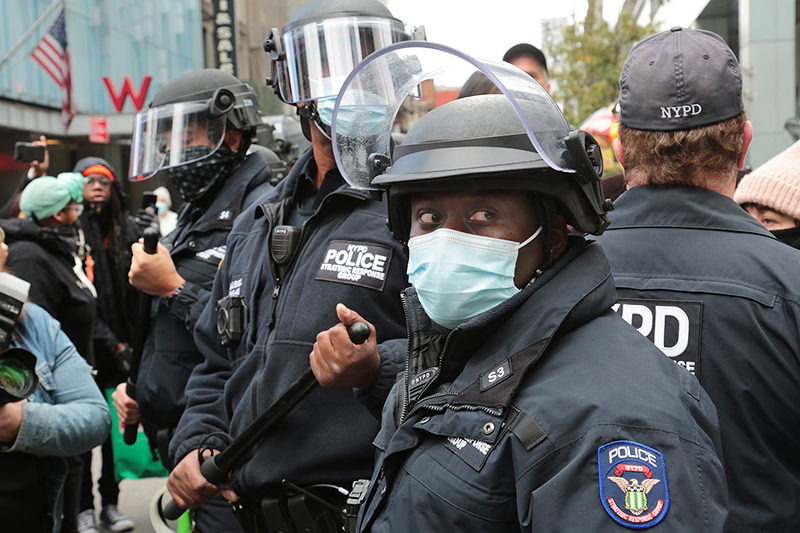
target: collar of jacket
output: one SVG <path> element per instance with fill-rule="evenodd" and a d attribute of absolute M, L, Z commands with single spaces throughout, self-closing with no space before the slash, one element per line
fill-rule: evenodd
<path fill-rule="evenodd" d="M 516 295 L 476 318 L 457 327 L 445 336 L 424 313 L 412 287 L 404 291 L 409 329 L 409 375 L 412 379 L 427 370 L 436 369 L 440 391 L 432 402 L 421 399 L 420 404 L 445 405 L 458 409 L 467 406 L 489 407 L 500 412 L 509 404 L 527 369 L 541 356 L 552 338 L 569 332 L 608 310 L 617 298 L 610 267 L 599 245 L 577 238 L 565 254 L 541 276 Z M 481 376 L 509 359 L 514 364 L 515 358 L 526 366 L 515 371 L 514 379 L 507 379 L 498 386 L 487 388 L 481 386 Z"/>
<path fill-rule="evenodd" d="M 16 241 L 25 241 L 36 242 L 43 248 L 50 252 L 62 255 L 68 258 L 72 261 L 72 255 L 78 250 L 52 232 L 43 231 L 41 227 L 31 220 L 25 219 L 8 219 L 0 221 L 0 227 L 4 230 L 6 237 L 6 242 L 10 244 Z"/>
<path fill-rule="evenodd" d="M 313 147 L 307 150 L 296 162 L 288 175 L 278 184 L 265 201 L 257 206 L 254 213 L 254 218 L 259 219 L 269 214 L 268 218 L 273 219 L 272 213 L 280 206 L 280 208 L 293 197 L 301 179 L 303 179 L 310 171 L 309 166 L 314 165 L 313 151 Z M 368 200 L 371 199 L 369 191 L 354 189 L 345 183 L 331 194 L 334 194 L 346 191 L 348 195 Z"/>
<path fill-rule="evenodd" d="M 607 231 L 627 228 L 662 227 L 691 228 L 756 234 L 768 237 L 773 237 L 765 228 L 730 198 L 715 192 L 699 187 L 646 185 L 633 187 L 622 194 L 615 203 L 615 210 L 608 215 L 611 223 Z"/>
<path fill-rule="evenodd" d="M 205 231 L 218 228 L 232 228 L 233 222 L 242 210 L 244 199 L 248 192 L 268 182 L 271 175 L 266 162 L 260 154 L 255 153 L 247 156 L 243 162 L 225 182 L 208 207 L 204 208 L 202 216 L 194 224 L 191 231 Z M 186 217 L 190 216 L 195 205 L 189 202 L 182 211 L 176 226 L 183 227 Z M 220 219 L 220 214 L 226 211 L 231 211 L 228 216 Z M 248 179 L 236 179 L 240 176 L 250 177 Z"/>

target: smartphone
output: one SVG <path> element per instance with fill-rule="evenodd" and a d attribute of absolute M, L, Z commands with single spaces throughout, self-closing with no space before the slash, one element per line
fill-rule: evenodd
<path fill-rule="evenodd" d="M 145 191 L 142 196 L 142 200 L 141 209 L 144 210 L 150 207 L 156 208 L 155 207 L 157 199 L 157 195 L 154 193 L 149 191 Z"/>
<path fill-rule="evenodd" d="M 45 147 L 35 145 L 31 143 L 21 142 L 16 142 L 14 148 L 14 160 L 20 162 L 34 162 L 32 161 L 44 162 Z"/>

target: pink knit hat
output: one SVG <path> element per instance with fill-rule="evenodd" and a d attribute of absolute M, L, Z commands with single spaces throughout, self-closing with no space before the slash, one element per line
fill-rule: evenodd
<path fill-rule="evenodd" d="M 752 203 L 762 205 L 773 210 L 800 220 L 800 140 L 787 149 L 771 159 L 743 178 L 735 191 L 734 200 L 741 205 Z"/>

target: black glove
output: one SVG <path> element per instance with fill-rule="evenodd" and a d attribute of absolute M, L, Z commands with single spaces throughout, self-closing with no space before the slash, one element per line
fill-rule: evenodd
<path fill-rule="evenodd" d="M 148 227 L 153 227 L 160 233 L 160 226 L 157 214 L 154 208 L 150 207 L 138 210 L 135 216 L 136 222 L 141 236 Z"/>

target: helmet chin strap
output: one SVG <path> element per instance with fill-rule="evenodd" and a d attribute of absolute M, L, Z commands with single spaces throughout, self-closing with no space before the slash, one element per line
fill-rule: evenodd
<path fill-rule="evenodd" d="M 331 128 L 322 122 L 314 102 L 307 102 L 306 107 L 297 107 L 297 114 L 301 120 L 301 126 L 304 136 L 308 141 L 312 141 L 310 128 L 312 122 L 321 134 L 330 141 L 331 139 Z"/>
<path fill-rule="evenodd" d="M 545 262 L 535 270 L 534 275 L 530 281 L 529 284 L 544 273 L 555 261 L 554 254 L 552 247 L 552 234 L 556 213 L 556 207 L 554 201 L 547 196 L 533 195 L 533 201 L 537 216 L 543 229 L 543 243 L 545 254 Z"/>

